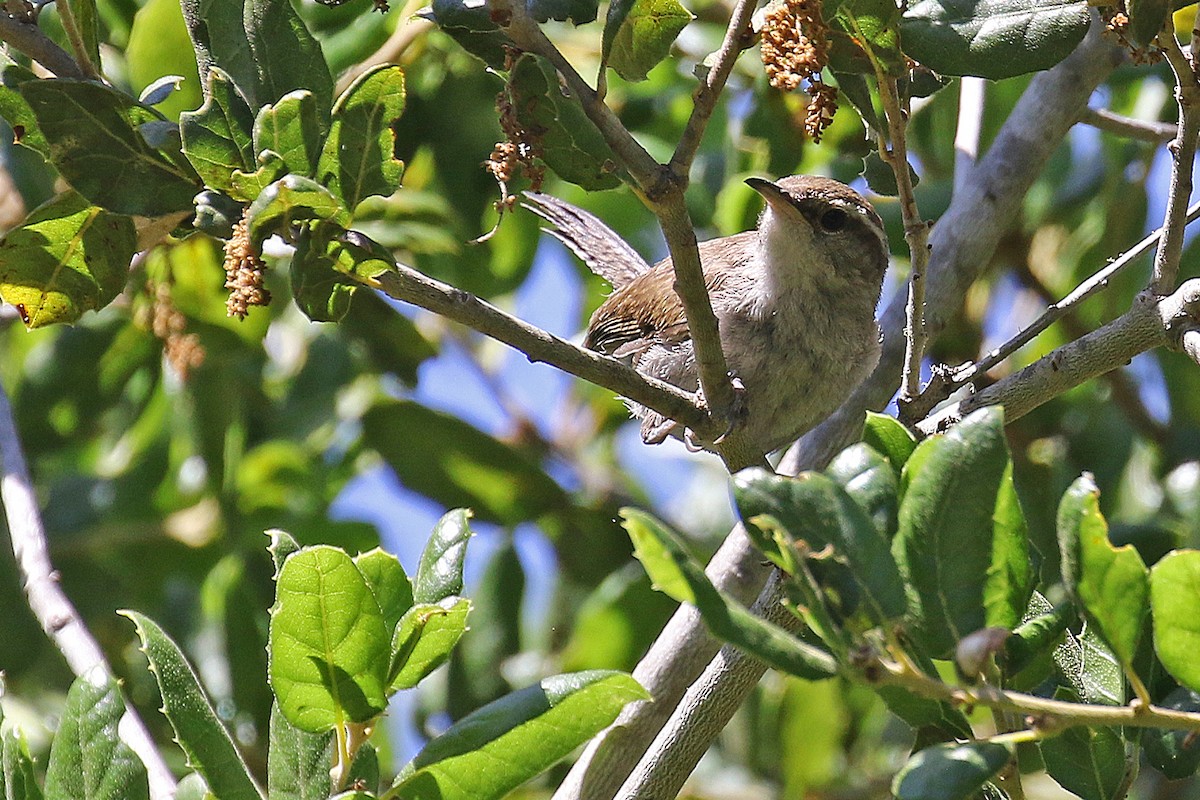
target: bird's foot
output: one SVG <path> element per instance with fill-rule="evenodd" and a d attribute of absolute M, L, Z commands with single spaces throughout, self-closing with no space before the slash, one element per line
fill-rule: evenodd
<path fill-rule="evenodd" d="M 724 412 L 727 425 L 724 431 L 714 440 L 713 444 L 719 444 L 730 435 L 738 423 L 744 420 L 748 414 L 748 406 L 746 400 L 746 389 L 740 377 L 731 372 L 729 376 L 733 392 L 733 402 Z"/>

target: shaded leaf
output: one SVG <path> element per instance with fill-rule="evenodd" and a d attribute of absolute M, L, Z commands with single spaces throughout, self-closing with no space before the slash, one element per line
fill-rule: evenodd
<path fill-rule="evenodd" d="M 351 211 L 365 198 L 374 195 L 390 195 L 399 187 L 404 165 L 396 157 L 396 126 L 405 106 L 405 86 L 402 69 L 393 65 L 381 65 L 362 74 L 339 98 L 333 110 L 329 134 L 321 152 L 316 172 L 317 180 L 332 191 Z"/>
<path fill-rule="evenodd" d="M 889 541 L 896 531 L 899 500 L 898 495 L 898 472 L 893 470 L 887 458 L 863 443 L 858 443 L 846 449 L 836 456 L 826 470 L 826 474 L 845 490 L 870 518 L 881 538 Z"/>
<path fill-rule="evenodd" d="M 1151 729 L 1143 732 L 1140 741 L 1145 750 L 1149 762 L 1169 779 L 1178 780 L 1194 775 L 1200 766 L 1200 738 L 1192 731 Z M 1158 705 L 1163 708 L 1196 714 L 1200 712 L 1200 694 L 1184 687 L 1176 687 Z"/>
<path fill-rule="evenodd" d="M 559 21 L 570 21 L 577 25 L 584 24 L 595 20 L 598 12 L 598 0 L 525 0 L 526 9 L 530 16 L 539 22 L 546 22 L 552 19 Z"/>
<path fill-rule="evenodd" d="M 195 54 L 201 83 L 207 87 L 209 73 L 214 67 L 223 70 L 250 104 L 257 108 L 275 98 L 263 99 L 258 96 L 258 74 L 243 20 L 243 2 L 212 2 L 208 0 L 179 0 Z"/>
<path fill-rule="evenodd" d="M 346 722 L 366 722 L 385 708 L 384 687 L 391 644 L 385 628 L 382 613 L 365 579 L 346 553 L 329 545 L 302 549 L 287 558 L 277 580 L 277 600 L 271 611 L 269 676 L 282 713 L 295 727 L 318 734 Z"/>
<path fill-rule="evenodd" d="M 9 726 L 0 736 L 0 791 L 7 800 L 42 800 L 42 794 L 34 771 L 33 762 L 23 733 L 14 726 Z M 0 710 L 0 719 L 4 718 Z"/>
<path fill-rule="evenodd" d="M 14 143 L 19 144 L 36 152 L 46 159 L 50 159 L 50 148 L 38 125 L 36 118 L 28 103 L 18 89 L 19 85 L 27 81 L 35 81 L 40 80 L 30 70 L 18 64 L 12 63 L 2 63 L 5 59 L 0 55 L 0 114 L 12 129 Z"/>
<path fill-rule="evenodd" d="M 6 302 L 15 306 L 27 327 L 34 328 L 59 322 L 74 322 L 87 310 L 99 310 L 113 300 L 126 285 L 130 261 L 137 247 L 136 234 L 132 220 L 92 205 L 77 193 L 69 192 L 58 196 L 32 211 L 19 226 L 0 238 L 0 294 Z"/>
<path fill-rule="evenodd" d="M 246 214 L 248 232 L 253 240 L 258 242 L 298 221 L 319 219 L 332 221 L 340 225 L 349 224 L 349 215 L 346 209 L 330 191 L 310 178 L 289 174 L 266 187 L 251 204 Z"/>
<path fill-rule="evenodd" d="M 113 212 L 135 215 L 156 216 L 189 209 L 200 186 L 188 162 L 175 147 L 159 150 L 149 146 L 136 129 L 143 123 L 161 119 L 156 113 L 115 89 L 91 82 L 57 79 L 24 82 L 17 87 L 30 106 L 49 145 L 50 159 L 66 181 L 92 203 Z"/>
<path fill-rule="evenodd" d="M 272 800 L 326 800 L 331 793 L 330 766 L 334 761 L 334 737 L 332 732 L 312 733 L 295 728 L 282 714 L 277 704 L 273 702 L 269 722 L 269 738 L 267 772 L 268 776 L 268 797 Z"/>
<path fill-rule="evenodd" d="M 1153 40 L 1164 28 L 1171 16 L 1172 6 L 1168 0 L 1126 0 L 1125 5 L 1129 17 L 1128 36 L 1131 43 L 1140 47 L 1147 47 Z"/>
<path fill-rule="evenodd" d="M 906 62 L 900 50 L 900 39 L 897 26 L 900 18 L 900 10 L 893 0 L 845 0 L 836 5 L 831 23 L 849 36 L 852 43 L 863 52 L 868 63 L 876 66 L 886 75 L 898 76 L 906 73 Z"/>
<path fill-rule="evenodd" d="M 467 599 L 450 596 L 436 603 L 420 603 L 411 607 L 400 621 L 392 645 L 392 665 L 390 670 L 389 691 L 407 689 L 415 686 L 432 671 L 445 662 L 466 629 L 466 620 L 472 604 Z"/>
<path fill-rule="evenodd" d="M 215 795 L 225 800 L 261 800 L 262 796 L 229 734 L 219 720 L 190 665 L 174 641 L 153 621 L 138 612 L 127 610 L 120 612 L 134 622 L 141 644 L 159 687 L 164 712 L 172 726 L 177 741 L 186 754 L 189 765 L 203 776 Z"/>
<path fill-rule="evenodd" d="M 993 519 L 993 545 L 992 562 L 984 592 L 985 617 L 987 625 L 1010 630 L 1020 623 L 1032 592 L 1034 581 L 1029 551 L 1028 528 L 1012 478 L 1012 464 L 1009 463 L 1000 482 Z"/>
<path fill-rule="evenodd" d="M 948 743 L 928 747 L 914 754 L 893 779 L 892 791 L 898 800 L 958 800 L 970 797 L 1007 764 L 1013 753 L 1005 746 L 986 742 Z"/>
<path fill-rule="evenodd" d="M 862 437 L 863 443 L 886 457 L 899 480 L 904 465 L 918 444 L 911 432 L 893 417 L 868 411 Z"/>
<path fill-rule="evenodd" d="M 333 80 L 319 44 L 306 27 L 289 0 L 243 0 L 244 37 L 248 40 L 253 64 L 257 73 L 257 106 L 275 102 L 293 90 L 306 90 L 312 92 L 324 127 L 333 101 Z"/>
<path fill-rule="evenodd" d="M 508 695 L 466 717 L 427 745 L 395 779 L 396 798 L 407 799 L 436 797 L 442 800 L 475 800 L 486 797 L 499 797 L 552 765 L 610 724 L 627 703 L 650 698 L 647 692 L 629 675 L 608 671 L 593 671 L 549 677 L 532 686 Z"/>
<path fill-rule="evenodd" d="M 905 11 L 900 24 L 906 54 L 937 73 L 944 75 L 969 75 L 997 79 L 1048 69 L 1066 57 L 1082 39 L 1088 27 L 1088 5 L 1082 0 L 920 0 Z"/>
<path fill-rule="evenodd" d="M 47 768 L 45 790 L 48 798 L 69 798 L 73 800 L 141 800 L 149 797 L 145 766 L 118 736 L 118 724 L 126 709 L 116 682 L 99 665 L 75 680 L 68 692 L 64 711 L 51 747 Z"/>
<path fill-rule="evenodd" d="M 1040 750 L 1048 774 L 1065 789 L 1086 800 L 1115 800 L 1123 794 L 1127 766 L 1124 740 L 1113 728 L 1101 727 L 1074 726 L 1067 729 L 1060 735 L 1040 742 Z M 1078 700 L 1071 692 L 1060 688 L 1055 695 L 1056 699 Z"/>
<path fill-rule="evenodd" d="M 677 0 L 617 0 L 610 4 L 603 33 L 601 59 L 624 79 L 630 81 L 645 80 L 648 72 L 668 55 L 672 44 L 683 29 L 695 17 Z"/>

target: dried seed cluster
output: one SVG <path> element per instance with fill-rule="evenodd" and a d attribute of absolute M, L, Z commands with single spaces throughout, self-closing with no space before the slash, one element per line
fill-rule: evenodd
<path fill-rule="evenodd" d="M 1105 24 L 1105 34 L 1114 38 L 1123 47 L 1129 51 L 1132 60 L 1136 65 L 1155 64 L 1163 60 L 1163 55 L 1161 49 L 1153 45 L 1145 47 L 1137 47 L 1128 37 L 1130 19 L 1127 13 L 1124 0 L 1119 0 L 1118 4 L 1101 6 L 1099 10 L 1102 20 Z"/>
<path fill-rule="evenodd" d="M 513 106 L 508 85 L 495 98 L 501 128 L 506 140 L 497 143 L 485 167 L 504 188 L 502 204 L 510 207 L 516 200 L 508 195 L 506 187 L 517 175 L 522 174 L 530 180 L 532 191 L 540 191 L 545 175 L 545 166 L 540 161 L 543 152 L 542 139 L 543 132 L 527 130 L 520 122 Z M 506 53 L 505 69 L 510 72 L 519 53 L 511 48 Z"/>
<path fill-rule="evenodd" d="M 173 303 L 170 285 L 164 281 L 148 287 L 153 296 L 150 312 L 150 328 L 154 336 L 162 342 L 164 355 L 168 363 L 172 366 L 182 379 L 186 381 L 192 369 L 200 366 L 204 362 L 206 353 L 197 334 L 186 332 L 187 318 Z"/>
<path fill-rule="evenodd" d="M 810 99 L 804 122 L 805 132 L 818 143 L 824 131 L 832 122 L 837 106 L 837 88 L 821 81 L 821 71 L 829 62 L 828 27 L 822 17 L 820 0 L 785 0 L 767 11 L 761 30 L 761 57 L 771 86 L 782 91 L 793 91 L 806 82 Z"/>
<path fill-rule="evenodd" d="M 270 303 L 270 292 L 264 287 L 265 267 L 249 236 L 246 215 L 233 226 L 233 234 L 225 245 L 224 269 L 226 273 L 225 288 L 231 290 L 226 304 L 228 315 L 244 319 L 251 306 L 264 306 Z"/>

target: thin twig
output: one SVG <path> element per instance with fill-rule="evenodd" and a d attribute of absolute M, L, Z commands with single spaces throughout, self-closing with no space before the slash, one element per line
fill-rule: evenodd
<path fill-rule="evenodd" d="M 1129 311 L 1106 325 L 1053 351 L 1036 362 L 984 389 L 967 399 L 921 421 L 917 426 L 923 433 L 930 434 L 944 429 L 976 409 L 986 406 L 1003 405 L 1007 422 L 1015 420 L 1043 403 L 1085 381 L 1127 364 L 1134 356 L 1158 346 L 1180 347 L 1181 323 L 1195 319 L 1197 300 L 1200 295 L 1200 279 L 1191 279 L 1169 297 L 1158 298 L 1147 292 L 1140 294 Z"/>
<path fill-rule="evenodd" d="M 1125 137 L 1145 141 L 1156 144 L 1163 144 L 1175 138 L 1177 134 L 1177 126 L 1164 122 L 1139 120 L 1117 114 L 1105 109 L 1087 108 L 1081 116 L 1080 122 L 1104 131 Z"/>
<path fill-rule="evenodd" d="M 388 272 L 374 279 L 363 279 L 365 283 L 395 299 L 414 304 L 467 326 L 523 352 L 533 362 L 545 362 L 569 373 L 610 389 L 629 399 L 653 409 L 705 435 L 716 435 L 706 414 L 695 404 L 691 395 L 672 385 L 642 375 L 616 359 L 577 346 L 513 316 L 471 294 L 435 280 L 407 266 L 398 265 L 396 272 Z"/>
<path fill-rule="evenodd" d="M 64 1 L 56 4 L 56 8 L 59 18 L 75 56 L 75 60 L 83 73 L 84 77 L 90 80 L 100 80 L 101 78 L 97 64 L 93 63 L 92 55 L 89 51 L 73 11 L 69 2 Z"/>
<path fill-rule="evenodd" d="M 36 24 L 17 19 L 5 13 L 0 13 L 0 40 L 4 41 L 40 64 L 57 77 L 64 78 L 86 78 L 85 73 L 71 56 L 44 34 Z"/>
<path fill-rule="evenodd" d="M 721 45 L 711 66 L 693 96 L 693 109 L 668 166 L 677 181 L 686 187 L 690 174 L 690 169 L 698 151 L 708 122 L 738 57 L 749 44 L 752 17 L 757 4 L 754 0 L 738 0 L 730 20 Z"/>
<path fill-rule="evenodd" d="M 30 608 L 47 635 L 60 651 L 75 675 L 82 677 L 101 667 L 110 677 L 114 674 L 97 642 L 62 589 L 49 557 L 48 547 L 36 497 L 28 472 L 7 392 L 0 385 L 0 459 L 3 471 L 0 488 L 11 544 Z M 118 729 L 119 736 L 132 749 L 147 768 L 152 798 L 173 797 L 176 782 L 151 736 L 134 708 L 126 701 L 126 710 Z"/>
<path fill-rule="evenodd" d="M 888 146 L 881 146 L 881 153 L 889 163 L 896 178 L 906 240 L 910 251 L 910 275 L 907 310 L 906 347 L 900 395 L 902 404 L 918 396 L 920 389 L 920 371 L 927 340 L 925 317 L 925 283 L 929 254 L 929 226 L 920 216 L 914 194 L 914 188 L 907 157 L 906 136 L 907 117 L 902 107 L 896 80 L 877 69 L 879 90 L 888 128 Z"/>
<path fill-rule="evenodd" d="M 1176 77 L 1176 97 L 1179 107 L 1178 134 L 1169 148 L 1173 157 L 1173 164 L 1168 196 L 1168 203 L 1163 225 L 1163 237 L 1155 258 L 1150 288 L 1157 296 L 1165 296 L 1175 289 L 1183 243 L 1184 219 L 1193 184 L 1192 175 L 1200 126 L 1200 87 L 1191 60 L 1184 54 L 1177 41 L 1172 29 L 1158 36 L 1158 40 Z"/>

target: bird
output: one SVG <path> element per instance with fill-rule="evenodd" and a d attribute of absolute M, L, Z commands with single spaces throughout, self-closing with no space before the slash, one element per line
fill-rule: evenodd
<path fill-rule="evenodd" d="M 702 269 L 739 406 L 731 422 L 748 445 L 765 454 L 789 444 L 829 415 L 876 366 L 882 346 L 875 315 L 888 262 L 888 240 L 882 221 L 870 203 L 851 187 L 827 177 L 792 175 L 773 181 L 752 176 L 744 181 L 766 201 L 755 229 L 698 244 Z M 597 217 L 549 195 L 527 192 L 527 206 L 557 227 L 550 232 L 570 247 L 590 269 L 611 283 L 614 290 L 591 315 L 583 346 L 618 359 L 642 373 L 696 394 L 703 403 L 694 350 L 681 300 L 674 290 L 674 270 L 670 257 L 651 266 Z M 713 451 L 718 441 L 700 441 L 680 424 L 645 406 L 628 402 L 632 414 L 641 420 L 642 441 L 654 445 L 673 437 Z"/>

